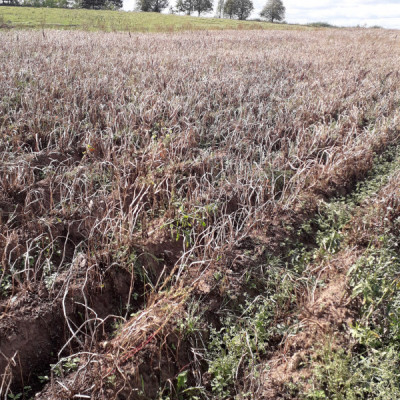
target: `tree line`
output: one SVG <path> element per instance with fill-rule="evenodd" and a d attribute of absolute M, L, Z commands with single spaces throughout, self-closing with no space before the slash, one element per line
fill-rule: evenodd
<path fill-rule="evenodd" d="M 0 6 L 19 6 L 36 7 L 59 8 L 79 9 L 80 8 L 84 9 L 109 10 L 117 10 L 123 7 L 123 0 L 0 0 Z"/>
<path fill-rule="evenodd" d="M 188 15 L 195 14 L 200 15 L 212 12 L 214 8 L 213 0 L 176 0 L 175 6 L 170 5 L 169 0 L 136 0 L 137 11 L 148 12 L 161 12 L 169 7 L 170 13 L 182 13 Z M 38 7 L 100 9 L 120 9 L 123 5 L 123 0 L 1 0 L 0 5 L 20 5 Z M 215 16 L 219 18 L 227 18 L 245 20 L 249 17 L 254 8 L 252 0 L 218 0 Z M 271 22 L 282 21 L 285 15 L 285 9 L 282 0 L 268 0 L 260 14 L 261 17 Z"/>
<path fill-rule="evenodd" d="M 212 12 L 214 8 L 213 0 L 176 0 L 175 6 L 171 6 L 168 0 L 137 0 L 137 10 L 145 12 L 163 12 L 168 6 L 171 13 L 183 13 L 187 15 L 195 14 L 200 15 Z M 252 0 L 218 0 L 216 12 L 216 17 L 221 18 L 227 18 L 245 20 L 249 17 L 254 8 Z M 282 0 L 268 0 L 260 14 L 260 16 L 270 22 L 283 21 L 285 16 L 285 7 Z"/>

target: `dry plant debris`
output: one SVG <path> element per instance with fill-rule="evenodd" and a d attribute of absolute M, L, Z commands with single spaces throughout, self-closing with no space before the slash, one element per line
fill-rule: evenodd
<path fill-rule="evenodd" d="M 306 268 L 297 268 L 296 249 L 299 239 L 311 248 L 319 240 L 312 222 L 321 201 L 351 192 L 372 168 L 377 156 L 399 142 L 399 39 L 395 32 L 359 29 L 303 32 L 262 31 L 164 34 L 141 34 L 70 32 L 3 32 L 0 47 L 0 260 L 1 291 L 0 352 L 1 394 L 29 396 L 36 391 L 38 399 L 63 398 L 123 399 L 200 397 L 205 398 L 258 397 L 266 388 L 258 381 L 266 361 L 277 353 L 300 304 L 316 276 Z M 54 364 L 49 384 L 43 389 L 44 374 Z M 29 337 L 26 326 L 34 326 L 35 338 Z M 40 344 L 36 353 L 31 340 Z"/>

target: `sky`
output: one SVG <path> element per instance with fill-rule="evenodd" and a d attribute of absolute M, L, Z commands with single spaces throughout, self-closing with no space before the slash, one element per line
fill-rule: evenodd
<path fill-rule="evenodd" d="M 373 26 L 377 25 L 382 27 L 400 29 L 400 0 L 316 0 L 283 0 L 286 10 L 286 22 L 293 23 L 326 22 L 340 26 Z M 266 0 L 252 0 L 255 9 L 251 17 L 256 18 L 263 7 Z M 135 0 L 124 0 L 124 10 L 131 10 L 134 8 Z M 177 0 L 170 0 L 171 4 Z M 218 0 L 214 0 L 215 5 Z"/>

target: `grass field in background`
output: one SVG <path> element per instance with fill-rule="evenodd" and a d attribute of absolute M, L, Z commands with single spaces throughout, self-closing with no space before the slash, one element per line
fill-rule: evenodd
<path fill-rule="evenodd" d="M 45 8 L 17 7 L 0 7 L 0 26 L 22 28 L 48 28 L 71 29 L 80 29 L 94 31 L 145 31 L 154 32 L 192 30 L 257 29 L 307 29 L 307 27 L 299 25 L 292 25 L 252 21 L 242 21 L 225 19 L 209 18 L 152 13 L 147 13 L 115 11 Z"/>

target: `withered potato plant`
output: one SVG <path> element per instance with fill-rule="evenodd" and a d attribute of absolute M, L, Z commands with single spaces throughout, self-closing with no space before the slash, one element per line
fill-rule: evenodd
<path fill-rule="evenodd" d="M 218 326 L 218 313 L 224 297 L 224 277 L 231 268 L 233 258 L 244 254 L 243 243 L 253 239 L 275 252 L 296 226 L 315 212 L 317 201 L 346 193 L 370 170 L 374 156 L 398 140 L 400 123 L 399 45 L 395 32 L 362 30 L 291 31 L 191 32 L 176 34 L 142 34 L 65 32 L 1 31 L 0 56 L 0 292 L 4 316 L 0 322 L 2 394 L 10 393 L 35 380 L 29 369 L 40 374 L 54 362 L 53 379 L 42 398 L 71 398 L 77 394 L 99 398 L 155 398 L 159 389 L 170 383 L 182 390 L 182 371 L 189 370 L 190 385 L 204 388 L 203 396 L 211 396 L 212 389 L 207 386 L 207 361 L 203 351 L 210 339 L 208 328 Z M 209 326 L 202 325 L 201 341 L 195 349 L 178 328 L 195 298 Z M 246 265 L 233 273 L 244 277 Z M 37 351 L 34 334 L 43 346 Z M 44 314 L 46 323 L 37 325 Z M 27 320 L 31 330 L 23 328 Z"/>

